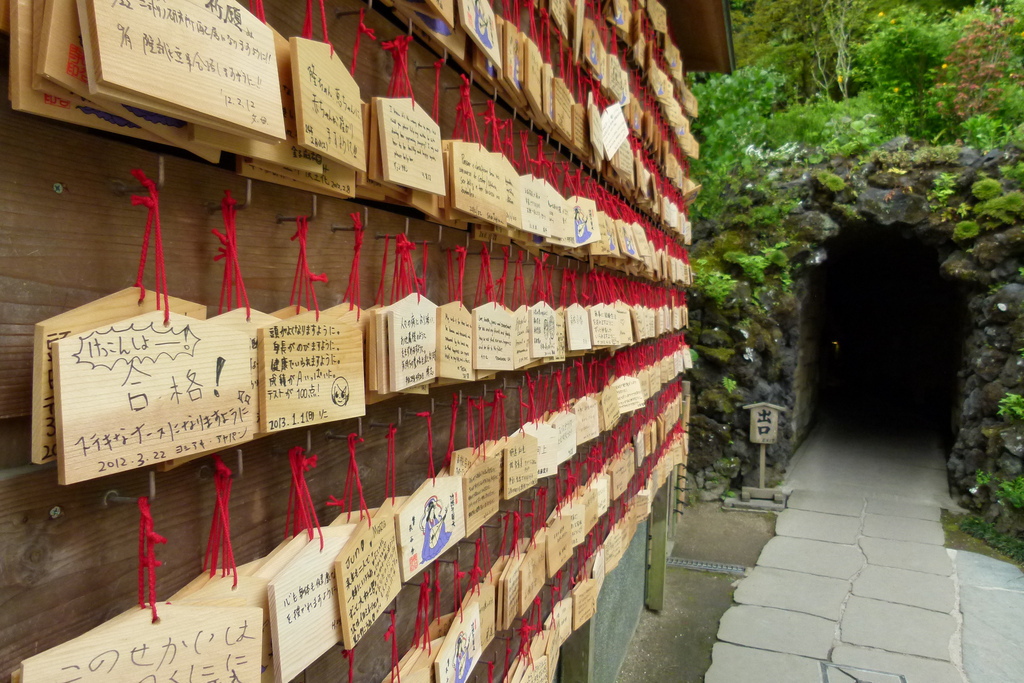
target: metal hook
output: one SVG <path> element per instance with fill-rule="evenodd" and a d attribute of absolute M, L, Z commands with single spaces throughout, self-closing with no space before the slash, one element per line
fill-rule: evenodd
<path fill-rule="evenodd" d="M 113 191 L 115 195 L 122 196 L 131 193 L 140 192 L 140 193 L 148 191 L 140 185 L 133 186 L 121 180 L 112 180 Z M 157 180 L 155 187 L 157 191 L 162 190 L 165 184 L 165 159 L 163 154 L 158 155 L 158 173 Z"/>
<path fill-rule="evenodd" d="M 355 230 L 354 226 L 347 227 L 336 224 L 332 224 L 330 228 L 332 232 L 346 231 L 351 232 Z M 368 207 L 364 207 L 363 210 L 363 222 L 362 220 L 364 230 L 368 225 Z"/>
<path fill-rule="evenodd" d="M 317 199 L 318 195 L 312 193 L 312 208 L 311 213 L 306 216 L 307 220 L 311 221 L 317 218 L 318 203 Z M 302 216 L 285 216 L 278 214 L 276 217 L 276 223 L 280 224 L 285 222 L 294 221 Z"/>
<path fill-rule="evenodd" d="M 240 449 L 236 449 L 237 458 L 236 469 L 236 475 L 238 478 L 242 478 L 244 474 L 244 458 L 242 449 L 238 448 Z"/>
<path fill-rule="evenodd" d="M 117 490 L 109 490 L 104 495 L 102 501 L 102 507 L 108 507 L 113 504 L 133 504 L 139 501 L 140 497 L 133 497 L 121 496 Z M 155 471 L 149 471 L 148 489 L 148 499 L 151 501 L 155 500 L 156 496 Z"/>
<path fill-rule="evenodd" d="M 240 204 L 236 203 L 235 210 L 238 211 L 245 210 L 251 206 L 252 198 L 252 178 L 246 178 L 245 202 Z M 215 202 L 208 202 L 207 206 L 208 211 L 211 215 L 221 209 L 221 203 Z"/>

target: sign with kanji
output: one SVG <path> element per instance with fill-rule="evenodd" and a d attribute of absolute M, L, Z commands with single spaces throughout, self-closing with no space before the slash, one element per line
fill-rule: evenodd
<path fill-rule="evenodd" d="M 779 415 L 785 408 L 767 403 L 755 403 L 743 407 L 750 410 L 750 439 L 751 443 L 766 444 L 777 442 Z"/>

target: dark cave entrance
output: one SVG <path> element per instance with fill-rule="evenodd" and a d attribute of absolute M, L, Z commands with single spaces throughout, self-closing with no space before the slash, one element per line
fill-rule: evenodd
<path fill-rule="evenodd" d="M 955 284 L 941 278 L 937 251 L 916 239 L 903 237 L 897 228 L 870 225 L 846 230 L 826 243 L 827 257 L 817 293 L 822 297 L 820 346 L 820 407 L 830 415 L 851 412 L 885 422 L 915 423 L 934 428 L 949 440 L 952 434 L 951 418 L 966 315 L 964 299 Z"/>

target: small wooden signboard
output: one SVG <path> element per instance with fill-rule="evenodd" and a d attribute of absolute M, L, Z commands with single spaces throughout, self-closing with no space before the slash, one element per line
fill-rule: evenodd
<path fill-rule="evenodd" d="M 784 501 L 782 491 L 765 488 L 766 450 L 767 444 L 776 443 L 778 434 L 778 425 L 780 414 L 786 411 L 784 407 L 764 402 L 760 402 L 743 406 L 744 409 L 750 410 L 750 441 L 760 445 L 759 452 L 759 484 L 758 488 L 748 487 L 743 487 L 741 495 L 743 501 L 747 501 L 751 498 L 774 500 L 779 503 Z"/>
<path fill-rule="evenodd" d="M 395 517 L 402 581 L 407 582 L 422 569 L 432 563 L 449 548 L 465 537 L 465 516 L 462 477 L 453 476 L 439 476 L 434 479 L 428 479 L 405 502 L 399 509 Z"/>

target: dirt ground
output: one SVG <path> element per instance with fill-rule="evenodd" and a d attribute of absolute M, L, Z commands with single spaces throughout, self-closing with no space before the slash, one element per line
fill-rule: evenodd
<path fill-rule="evenodd" d="M 664 609 L 660 612 L 644 611 L 618 678 L 619 683 L 654 681 L 666 683 L 700 683 L 711 662 L 711 651 L 715 642 L 720 618 L 732 603 L 733 585 L 740 577 L 734 574 L 718 574 L 671 567 L 667 571 Z M 723 511 L 719 503 L 699 503 L 687 508 L 683 516 L 677 517 L 673 557 L 747 566 L 752 567 L 763 547 L 774 534 L 775 514 L 735 511 Z"/>

